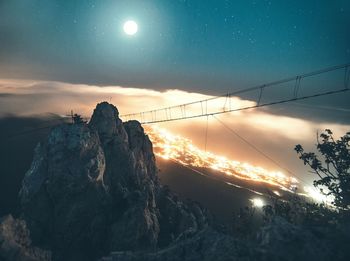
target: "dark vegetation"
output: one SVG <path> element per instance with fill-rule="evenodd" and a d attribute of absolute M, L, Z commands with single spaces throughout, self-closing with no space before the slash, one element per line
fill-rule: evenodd
<path fill-rule="evenodd" d="M 297 145 L 295 149 L 302 161 L 312 169 L 312 173 L 317 174 L 318 179 L 314 181 L 314 186 L 320 188 L 320 191 L 325 195 L 334 197 L 333 204 L 338 207 L 344 210 L 348 210 L 350 203 L 350 132 L 347 133 L 338 140 L 334 139 L 332 131 L 328 129 L 320 135 L 321 140 L 317 139 L 317 149 L 320 155 L 325 159 L 323 163 L 318 156 L 314 152 L 306 153 L 301 145 Z"/>

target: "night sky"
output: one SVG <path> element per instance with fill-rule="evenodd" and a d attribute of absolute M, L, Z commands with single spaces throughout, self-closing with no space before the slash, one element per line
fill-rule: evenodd
<path fill-rule="evenodd" d="M 203 93 L 215 94 L 232 89 L 246 87 L 329 66 L 345 63 L 350 60 L 350 2 L 346 0 L 331 1 L 327 0 L 312 1 L 298 0 L 291 1 L 281 0 L 240 0 L 236 1 L 208 0 L 154 0 L 144 1 L 128 0 L 124 1 L 110 0 L 97 1 L 87 0 L 66 1 L 58 0 L 0 0 L 0 78 L 20 78 L 53 80 L 74 83 L 129 86 L 162 90 L 170 88 L 199 91 Z M 139 26 L 139 32 L 131 37 L 124 34 L 122 30 L 123 23 L 129 19 L 135 20 Z"/>
<path fill-rule="evenodd" d="M 350 62 L 350 0 L 231 0 L 50 0 L 0 0 L 0 120 L 14 117 L 37 117 L 41 120 L 53 115 L 67 115 L 71 110 L 88 118 L 98 102 L 109 101 L 117 106 L 121 115 L 134 112 L 145 111 L 202 100 L 218 95 L 325 68 Z M 166 122 L 160 126 L 192 140 L 194 144 L 215 154 L 271 170 L 290 169 L 304 184 L 311 185 L 313 179 L 292 148 L 301 143 L 309 151 L 314 150 L 316 134 L 327 128 L 332 129 L 338 138 L 350 129 L 350 92 L 325 96 L 218 116 L 235 131 L 275 161 L 269 161 L 235 136 L 213 118 L 202 117 L 195 120 Z M 302 79 L 299 95 L 309 95 L 344 88 L 344 68 L 333 73 Z M 294 81 L 274 89 L 264 89 L 262 103 L 291 98 L 295 85 Z M 258 101 L 259 91 L 241 94 L 235 98 L 235 106 Z M 133 19 L 138 25 L 138 32 L 130 37 L 123 30 L 124 23 Z M 212 106 L 220 109 L 226 105 L 226 101 Z"/>

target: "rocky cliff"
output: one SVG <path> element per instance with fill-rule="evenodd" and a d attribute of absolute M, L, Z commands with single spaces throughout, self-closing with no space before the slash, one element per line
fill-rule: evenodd
<path fill-rule="evenodd" d="M 27 222 L 34 244 L 43 248 L 52 250 L 54 260 L 92 260 L 112 251 L 152 251 L 160 247 L 164 247 L 186 235 L 195 234 L 207 227 L 207 218 L 201 207 L 194 203 L 186 204 L 177 199 L 173 194 L 160 186 L 157 176 L 157 170 L 151 142 L 145 134 L 141 125 L 135 121 L 123 123 L 119 118 L 117 108 L 108 103 L 104 102 L 97 105 L 89 123 L 64 124 L 54 128 L 45 141 L 37 146 L 32 164 L 23 181 L 20 197 L 22 209 L 22 218 Z"/>

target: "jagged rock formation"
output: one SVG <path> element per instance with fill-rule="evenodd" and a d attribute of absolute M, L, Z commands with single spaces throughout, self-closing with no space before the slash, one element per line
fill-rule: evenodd
<path fill-rule="evenodd" d="M 98 104 L 89 123 L 69 124 L 62 125 L 53 129 L 46 141 L 37 146 L 31 167 L 24 178 L 20 195 L 23 217 L 30 229 L 33 242 L 39 246 L 52 250 L 54 260 L 92 260 L 112 251 L 152 251 L 160 247 L 165 247 L 173 242 L 187 236 L 196 234 L 207 226 L 207 216 L 196 203 L 186 204 L 177 199 L 173 194 L 160 186 L 156 171 L 156 165 L 151 143 L 138 122 L 134 121 L 123 123 L 119 118 L 117 108 L 106 102 Z"/>
<path fill-rule="evenodd" d="M 16 220 L 10 215 L 0 219 L 0 260 L 9 261 L 17 260 L 18 261 L 51 261 L 51 252 L 45 251 L 33 246 L 30 239 L 29 232 L 24 221 L 22 220 Z"/>

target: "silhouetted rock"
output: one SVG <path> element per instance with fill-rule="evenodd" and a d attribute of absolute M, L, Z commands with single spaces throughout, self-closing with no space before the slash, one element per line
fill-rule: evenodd
<path fill-rule="evenodd" d="M 12 261 L 16 260 L 21 261 L 51 261 L 51 253 L 38 248 L 33 246 L 31 242 L 28 229 L 27 229 L 25 221 L 21 220 L 16 220 L 10 215 L 5 217 L 0 220 L 0 260 L 7 261 Z"/>
<path fill-rule="evenodd" d="M 184 204 L 172 194 L 161 187 L 158 180 L 152 144 L 139 123 L 135 121 L 124 123 L 119 119 L 117 108 L 106 102 L 98 104 L 89 123 L 67 124 L 55 127 L 49 135 L 46 141 L 37 146 L 31 167 L 25 176 L 20 193 L 23 217 L 26 221 L 31 232 L 33 243 L 52 250 L 54 260 L 92 260 L 112 251 L 152 251 L 160 247 L 164 247 L 177 240 L 194 235 L 206 227 L 206 215 L 197 204 Z"/>
<path fill-rule="evenodd" d="M 128 143 L 128 138 L 125 130 L 123 126 L 122 122 L 119 117 L 119 112 L 115 106 L 106 102 L 101 102 L 103 103 L 98 104 L 94 111 L 90 121 L 89 126 L 93 128 L 98 132 L 100 139 L 103 143 L 113 140 L 118 140 L 122 143 Z"/>

